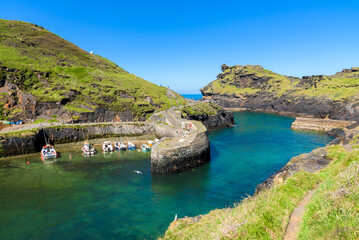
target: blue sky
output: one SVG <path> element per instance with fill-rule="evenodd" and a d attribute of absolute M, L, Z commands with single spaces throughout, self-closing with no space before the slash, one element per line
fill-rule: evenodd
<path fill-rule="evenodd" d="M 296 76 L 319 74 L 333 74 L 344 68 L 359 66 L 359 1 L 304 1 L 290 0 L 284 1 L 185 1 L 79 1 L 48 1 L 13 0 L 0 3 L 0 19 L 19 20 L 35 23 L 42 26 L 86 50 L 94 52 L 113 61 L 126 70 L 149 81 L 169 87 L 181 93 L 197 93 L 199 89 L 215 79 L 220 72 L 220 64 L 234 65 L 256 64 L 281 74 Z"/>

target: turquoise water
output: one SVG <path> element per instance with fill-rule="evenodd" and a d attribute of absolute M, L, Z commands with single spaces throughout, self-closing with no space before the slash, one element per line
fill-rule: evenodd
<path fill-rule="evenodd" d="M 202 98 L 203 97 L 202 94 L 182 94 L 182 96 L 189 99 L 198 100 Z"/>
<path fill-rule="evenodd" d="M 332 139 L 325 134 L 291 131 L 290 126 L 293 119 L 269 114 L 244 112 L 234 114 L 237 125 L 231 128 L 210 132 L 212 159 L 210 163 L 194 170 L 171 176 L 159 176 L 150 174 L 150 153 L 134 152 L 113 153 L 105 156 L 101 153 L 92 158 L 84 158 L 78 153 L 73 153 L 73 159 L 68 159 L 68 152 L 62 152 L 62 156 L 56 163 L 43 164 L 37 154 L 9 160 L 0 160 L 0 239 L 151 239 L 163 233 L 176 214 L 180 217 L 204 214 L 213 209 L 232 205 L 248 194 L 253 194 L 256 186 L 289 161 L 291 157 L 306 152 L 329 143 Z M 141 171 L 142 175 L 134 173 L 134 169 Z"/>

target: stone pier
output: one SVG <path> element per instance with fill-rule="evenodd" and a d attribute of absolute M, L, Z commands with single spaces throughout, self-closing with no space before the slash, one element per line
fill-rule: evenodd
<path fill-rule="evenodd" d="M 292 122 L 291 128 L 295 130 L 302 130 L 323 131 L 328 132 L 331 130 L 337 128 L 342 129 L 347 127 L 355 123 L 356 123 L 356 121 L 352 121 L 336 120 L 331 119 L 311 118 L 297 117 L 293 123 Z"/>
<path fill-rule="evenodd" d="M 153 173 L 164 174 L 169 174 L 183 171 L 197 167 L 204 164 L 210 160 L 210 146 L 206 127 L 200 122 L 181 118 L 181 112 L 174 110 L 168 110 L 155 115 L 151 117 L 151 121 L 156 124 L 156 133 L 161 133 L 164 137 L 152 147 L 151 158 L 151 170 Z M 190 126 L 190 129 L 185 129 L 184 126 Z"/>

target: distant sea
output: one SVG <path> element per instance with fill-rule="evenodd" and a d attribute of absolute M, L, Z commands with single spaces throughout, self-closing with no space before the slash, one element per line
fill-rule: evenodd
<path fill-rule="evenodd" d="M 199 100 L 204 96 L 201 94 L 182 94 L 182 96 L 188 99 Z"/>

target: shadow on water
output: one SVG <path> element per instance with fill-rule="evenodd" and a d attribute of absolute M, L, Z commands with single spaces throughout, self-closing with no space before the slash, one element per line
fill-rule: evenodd
<path fill-rule="evenodd" d="M 16 168 L 20 168 L 19 166 L 15 166 L 12 161 L 0 161 L 0 169 L 7 169 Z"/>

